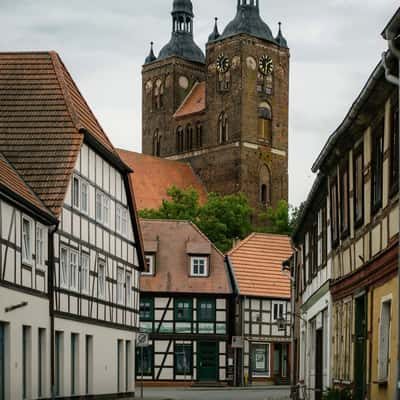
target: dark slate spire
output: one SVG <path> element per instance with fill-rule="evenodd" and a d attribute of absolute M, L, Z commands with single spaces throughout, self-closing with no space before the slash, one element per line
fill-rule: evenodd
<path fill-rule="evenodd" d="M 175 56 L 192 61 L 203 63 L 205 62 L 205 58 L 204 54 L 194 41 L 193 36 L 193 20 L 194 16 L 193 11 L 193 6 L 191 0 L 174 0 L 173 5 L 172 16 L 173 28 L 171 38 L 168 44 L 162 48 L 159 54 L 158 61 L 170 57 Z"/>
<path fill-rule="evenodd" d="M 280 21 L 279 23 L 279 28 L 277 37 L 275 39 L 279 46 L 284 48 L 288 48 L 288 44 L 286 39 L 285 38 L 282 33 L 281 27 L 282 23 Z"/>
<path fill-rule="evenodd" d="M 217 40 L 220 36 L 220 34 L 218 29 L 218 25 L 217 23 L 218 19 L 219 18 L 215 17 L 215 22 L 213 32 L 209 35 L 208 40 L 209 42 Z"/>
<path fill-rule="evenodd" d="M 262 19 L 260 15 L 259 4 L 259 0 L 237 0 L 237 13 L 234 19 L 227 25 L 220 38 L 221 39 L 243 33 L 251 35 L 271 42 L 276 43 L 271 31 L 267 24 Z"/>
<path fill-rule="evenodd" d="M 153 48 L 154 43 L 152 42 L 151 41 L 151 46 L 149 55 L 147 56 L 145 60 L 145 64 L 148 64 L 156 60 L 157 59 L 154 53 Z"/>

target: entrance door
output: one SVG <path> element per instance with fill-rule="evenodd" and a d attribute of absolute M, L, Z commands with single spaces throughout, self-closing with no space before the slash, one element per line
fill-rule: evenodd
<path fill-rule="evenodd" d="M 354 400 L 362 400 L 365 398 L 366 390 L 366 347 L 367 325 L 367 298 L 365 294 L 355 300 L 355 334 L 354 357 L 354 382 L 355 386 L 354 391 Z"/>
<path fill-rule="evenodd" d="M 316 388 L 315 395 L 315 400 L 322 400 L 323 380 L 323 330 L 319 328 L 316 332 L 316 340 L 315 363 L 315 390 Z"/>
<path fill-rule="evenodd" d="M 198 381 L 218 381 L 218 347 L 216 342 L 199 342 L 197 351 Z"/>
<path fill-rule="evenodd" d="M 266 378 L 270 376 L 270 365 L 269 348 L 269 344 L 253 343 L 251 346 L 251 374 L 252 378 Z"/>
<path fill-rule="evenodd" d="M 0 323 L 0 400 L 5 400 L 5 325 L 2 323 Z"/>

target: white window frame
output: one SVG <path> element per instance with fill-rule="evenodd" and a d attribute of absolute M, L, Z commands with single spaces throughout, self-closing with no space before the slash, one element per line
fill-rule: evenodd
<path fill-rule="evenodd" d="M 36 226 L 36 240 L 35 244 L 36 250 L 36 268 L 39 269 L 44 270 L 46 267 L 45 263 L 46 261 L 46 242 L 47 244 L 46 237 L 47 229 L 42 225 L 37 223 Z"/>
<path fill-rule="evenodd" d="M 96 193 L 96 221 L 103 224 L 103 225 L 108 226 L 110 225 L 110 206 L 111 202 L 109 197 L 102 192 L 98 190 Z"/>
<path fill-rule="evenodd" d="M 132 291 L 132 273 L 128 271 L 126 271 L 126 306 L 131 308 L 133 304 Z"/>
<path fill-rule="evenodd" d="M 119 204 L 116 204 L 116 231 L 121 234 L 121 235 L 126 236 L 128 232 L 128 210 L 123 206 Z"/>
<path fill-rule="evenodd" d="M 98 262 L 98 271 L 97 284 L 98 296 L 100 299 L 104 299 L 105 298 L 106 290 L 106 264 L 105 260 L 101 259 L 98 259 L 97 264 Z M 101 285 L 100 276 L 100 269 L 102 266 L 104 273 L 103 279 L 103 283 Z M 99 289 L 102 288 L 102 290 Z"/>
<path fill-rule="evenodd" d="M 191 256 L 190 259 L 190 276 L 193 277 L 207 277 L 208 275 L 208 257 L 206 256 Z M 198 268 L 200 269 L 200 262 L 204 262 L 204 269 L 203 274 L 202 272 L 201 274 L 199 270 L 196 274 L 194 270 L 195 268 L 195 261 L 199 262 Z"/>
<path fill-rule="evenodd" d="M 77 291 L 79 290 L 79 252 L 75 250 L 71 249 L 69 249 L 69 286 L 70 290 Z"/>
<path fill-rule="evenodd" d="M 85 181 L 81 179 L 80 182 L 80 209 L 84 214 L 88 214 L 89 212 L 89 202 L 90 204 L 89 197 L 89 192 L 90 194 L 89 186 L 88 182 Z M 85 202 L 84 200 L 83 202 L 84 196 L 85 196 L 86 196 Z M 84 192 L 85 193 L 87 194 L 84 195 Z M 82 189 L 85 188 L 85 190 Z"/>
<path fill-rule="evenodd" d="M 25 264 L 32 266 L 33 264 L 33 248 L 34 238 L 33 233 L 34 221 L 30 218 L 24 215 L 22 216 L 21 235 L 21 246 L 22 262 Z M 28 224 L 28 239 L 27 247 L 26 249 L 25 243 L 25 239 L 24 224 L 25 220 Z"/>
<path fill-rule="evenodd" d="M 285 302 L 281 301 L 273 301 L 272 304 L 272 316 L 271 320 L 274 322 L 276 322 L 278 321 L 279 315 L 278 315 L 278 318 L 275 317 L 275 305 L 277 305 L 278 309 L 278 314 L 279 314 L 280 314 L 279 309 L 281 305 L 282 307 L 282 317 L 285 321 L 287 317 L 285 312 L 286 304 Z"/>
<path fill-rule="evenodd" d="M 143 276 L 152 276 L 154 275 L 155 265 L 155 254 L 146 254 L 145 256 L 145 260 L 146 264 L 149 263 L 149 271 L 147 272 L 144 271 L 140 274 Z"/>
<path fill-rule="evenodd" d="M 391 339 L 392 319 L 393 307 L 392 296 L 390 295 L 381 299 L 381 304 L 379 324 L 379 332 L 378 355 L 378 382 L 387 382 L 389 378 L 390 373 L 391 345 Z M 389 304 L 390 311 L 387 322 L 388 326 L 386 328 L 382 324 L 384 307 Z M 382 371 L 382 365 L 381 360 L 383 351 L 387 352 L 386 357 L 386 365 L 385 367 L 386 371 Z M 383 338 L 386 338 L 388 342 L 386 344 L 387 348 L 386 350 L 382 349 L 382 342 Z"/>
<path fill-rule="evenodd" d="M 125 302 L 125 277 L 124 268 L 118 265 L 117 270 L 117 284 L 116 297 L 117 304 L 123 305 Z"/>
<path fill-rule="evenodd" d="M 75 209 L 80 211 L 85 214 L 88 214 L 89 210 L 89 184 L 85 180 L 75 174 L 72 178 L 72 188 L 71 192 L 72 196 L 72 207 Z M 76 190 L 78 190 L 77 196 L 76 194 Z M 85 201 L 83 200 L 86 195 Z M 76 184 L 74 184 L 77 183 L 77 187 Z M 82 189 L 85 188 L 85 190 Z"/>
<path fill-rule="evenodd" d="M 60 249 L 59 265 L 60 269 L 60 287 L 65 288 L 65 289 L 69 287 L 69 255 L 68 248 L 64 246 L 61 246 Z M 63 259 L 63 252 L 65 252 L 66 257 L 64 261 Z M 63 272 L 64 270 L 65 274 Z"/>
<path fill-rule="evenodd" d="M 81 286 L 81 290 L 82 292 L 87 294 L 89 293 L 90 271 L 90 255 L 82 251 L 81 255 L 80 282 Z"/>

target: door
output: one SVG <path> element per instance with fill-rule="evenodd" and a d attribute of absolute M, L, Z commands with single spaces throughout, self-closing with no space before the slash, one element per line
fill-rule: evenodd
<path fill-rule="evenodd" d="M 282 357 L 282 345 L 277 343 L 278 344 L 274 344 L 274 376 L 279 378 L 282 377 L 282 361 L 281 363 Z"/>
<path fill-rule="evenodd" d="M 215 342 L 199 342 L 197 351 L 198 369 L 198 381 L 218 381 L 218 344 Z"/>
<path fill-rule="evenodd" d="M 355 300 L 355 332 L 354 355 L 354 400 L 362 400 L 365 398 L 366 390 L 366 353 L 367 319 L 367 298 L 365 294 Z"/>
<path fill-rule="evenodd" d="M 270 375 L 270 369 L 269 348 L 269 344 L 253 343 L 251 346 L 251 378 L 268 378 Z"/>
<path fill-rule="evenodd" d="M 0 400 L 5 400 L 5 325 L 2 323 L 0 323 Z"/>
<path fill-rule="evenodd" d="M 321 329 L 316 330 L 315 359 L 315 400 L 322 400 L 323 380 L 323 330 Z"/>

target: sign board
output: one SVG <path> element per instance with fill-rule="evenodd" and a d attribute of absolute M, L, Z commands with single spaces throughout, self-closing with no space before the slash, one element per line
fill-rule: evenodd
<path fill-rule="evenodd" d="M 149 335 L 145 333 L 140 333 L 137 335 L 136 346 L 140 348 L 147 347 L 149 346 Z"/>
<path fill-rule="evenodd" d="M 243 341 L 243 337 L 241 336 L 233 336 L 232 339 L 232 348 L 243 348 L 244 346 Z"/>

